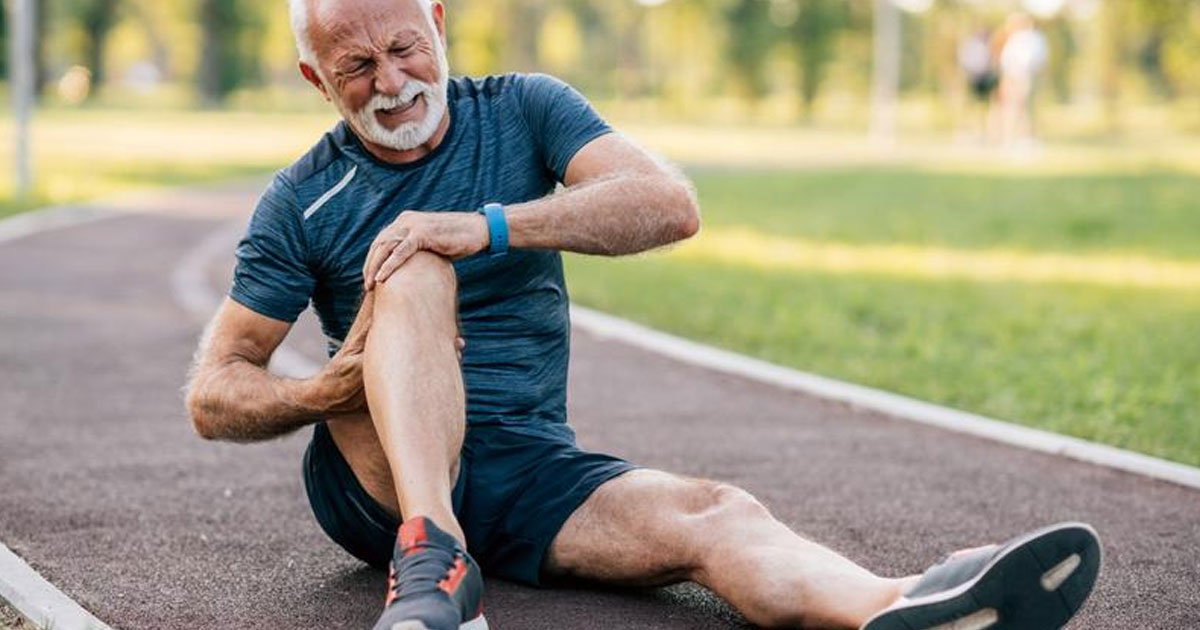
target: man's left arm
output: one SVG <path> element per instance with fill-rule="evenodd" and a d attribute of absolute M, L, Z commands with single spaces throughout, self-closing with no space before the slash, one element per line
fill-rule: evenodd
<path fill-rule="evenodd" d="M 700 224 L 698 206 L 692 186 L 681 173 L 659 162 L 618 133 L 608 133 L 593 140 L 578 151 L 568 164 L 564 178 L 565 190 L 535 201 L 508 206 L 506 210 L 511 248 L 550 249 L 613 256 L 637 253 L 690 237 L 698 231 Z"/>
<path fill-rule="evenodd" d="M 505 207 L 511 248 L 550 249 L 613 256 L 640 252 L 687 238 L 697 233 L 700 223 L 698 206 L 692 184 L 676 170 L 661 163 L 618 133 L 606 133 L 585 144 L 569 161 L 564 174 L 565 189 L 537 200 Z M 405 211 L 376 237 L 364 263 L 364 283 L 366 291 L 383 281 L 417 251 L 428 250 L 455 260 L 488 249 L 489 233 L 486 219 L 479 213 Z"/>

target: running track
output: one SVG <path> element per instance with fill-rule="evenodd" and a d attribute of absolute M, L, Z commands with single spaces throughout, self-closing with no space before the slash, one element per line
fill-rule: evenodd
<path fill-rule="evenodd" d="M 244 219 L 256 194 L 252 186 L 176 194 L 142 206 L 137 213 L 0 243 L 0 539 L 55 584 L 115 629 L 370 628 L 383 598 L 383 575 L 358 565 L 322 536 L 307 509 L 298 468 L 307 433 L 266 444 L 247 446 L 207 443 L 194 437 L 184 414 L 180 386 L 202 324 L 173 298 L 171 277 L 183 258 L 208 236 Z M 1094 597 L 1070 628 L 1194 630 L 1200 626 L 1200 491 L 924 427 L 733 377 L 720 375 L 577 332 L 571 369 L 570 410 L 582 444 L 648 465 L 738 483 L 755 493 L 785 522 L 882 573 L 917 572 L 948 550 L 1004 537 L 1051 521 L 1082 520 L 1094 523 L 1106 541 L 1107 563 Z M 485 605 L 496 630 L 623 628 L 697 629 L 741 627 L 740 619 L 718 600 L 695 586 L 639 591 L 580 589 L 542 591 L 491 580 Z M 217 295 L 225 289 L 233 241 L 204 266 L 203 282 Z M 299 326 L 288 342 L 300 353 L 319 360 L 324 343 L 310 321 Z"/>

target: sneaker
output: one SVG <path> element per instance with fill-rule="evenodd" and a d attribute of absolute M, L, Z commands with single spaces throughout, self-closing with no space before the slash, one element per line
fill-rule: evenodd
<path fill-rule="evenodd" d="M 1078 611 L 1092 590 L 1102 564 L 1102 552 L 1097 534 L 1092 527 L 1081 523 L 1064 523 L 1038 530 L 1014 539 L 1005 544 L 953 554 L 927 570 L 915 585 L 895 603 L 868 620 L 861 630 L 1058 630 Z"/>
<path fill-rule="evenodd" d="M 423 516 L 404 521 L 400 528 L 393 558 L 390 564 L 388 592 L 383 613 L 373 630 L 489 630 L 482 613 L 483 583 L 479 567 L 457 539 L 438 528 L 434 522 Z"/>

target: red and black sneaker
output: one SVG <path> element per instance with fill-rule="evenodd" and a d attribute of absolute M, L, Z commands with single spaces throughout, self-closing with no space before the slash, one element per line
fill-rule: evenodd
<path fill-rule="evenodd" d="M 458 540 L 438 528 L 434 522 L 424 517 L 416 517 L 407 520 L 401 525 L 389 573 L 389 586 L 384 610 L 373 630 L 489 630 L 482 612 L 483 583 L 480 569 Z"/>

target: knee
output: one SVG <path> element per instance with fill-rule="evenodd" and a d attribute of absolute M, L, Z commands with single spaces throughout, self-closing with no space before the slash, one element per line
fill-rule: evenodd
<path fill-rule="evenodd" d="M 733 520 L 755 519 L 769 516 L 769 512 L 755 497 L 745 490 L 727 483 L 708 481 L 697 481 L 694 501 L 691 513 L 707 527 L 711 527 Z"/>
<path fill-rule="evenodd" d="M 454 268 L 448 259 L 437 254 L 425 251 L 419 251 L 411 256 L 384 281 L 376 286 L 377 296 L 376 308 L 383 306 L 393 306 L 397 303 L 419 301 L 441 301 L 456 295 L 457 284 Z"/>

